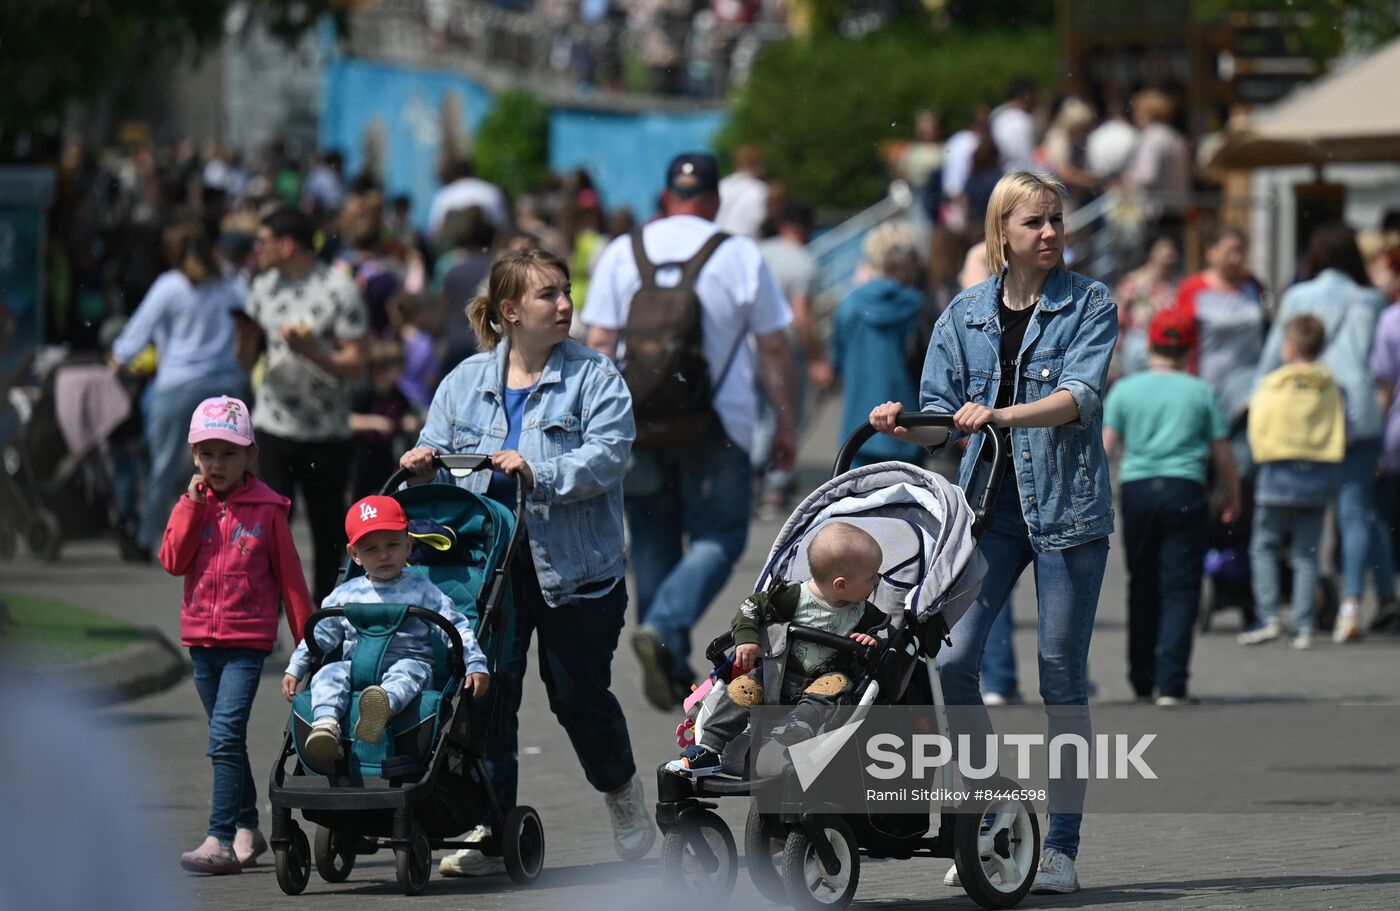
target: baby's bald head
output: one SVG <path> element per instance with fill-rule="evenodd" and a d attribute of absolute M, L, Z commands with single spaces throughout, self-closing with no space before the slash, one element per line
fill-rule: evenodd
<path fill-rule="evenodd" d="M 869 533 L 847 522 L 833 522 L 824 526 L 813 539 L 808 548 L 808 561 L 813 579 L 820 585 L 829 585 L 836 577 L 863 578 L 878 572 L 883 558 L 879 544 Z"/>

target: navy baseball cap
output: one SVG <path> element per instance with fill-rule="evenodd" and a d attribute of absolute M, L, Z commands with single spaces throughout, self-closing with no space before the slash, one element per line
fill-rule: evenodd
<path fill-rule="evenodd" d="M 719 180 L 717 159 L 709 153 L 685 153 L 675 157 L 668 166 L 667 175 L 667 189 L 672 193 L 684 198 L 688 198 L 707 192 L 717 192 Z"/>

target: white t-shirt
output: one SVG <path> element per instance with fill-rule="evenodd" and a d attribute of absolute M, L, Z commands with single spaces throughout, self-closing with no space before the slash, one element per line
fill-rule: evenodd
<path fill-rule="evenodd" d="M 1138 140 L 1138 130 L 1122 119 L 1107 120 L 1091 132 L 1086 140 L 1086 152 L 1089 169 L 1096 177 L 1104 178 L 1116 177 L 1126 170 L 1132 160 Z"/>
<path fill-rule="evenodd" d="M 1035 168 L 1036 129 L 1034 119 L 1030 113 L 1014 105 L 1005 105 L 992 112 L 989 124 L 990 132 L 1006 170 L 1027 170 Z"/>
<path fill-rule="evenodd" d="M 978 135 L 970 130 L 962 130 L 952 135 L 946 145 L 942 176 L 943 191 L 945 196 L 952 199 L 962 195 L 967 179 L 970 175 L 972 158 L 980 142 Z"/>
<path fill-rule="evenodd" d="M 429 214 L 429 233 L 435 237 L 449 212 L 479 206 L 487 220 L 496 228 L 504 228 L 510 223 L 510 216 L 504 194 L 500 188 L 493 184 L 475 177 L 457 179 L 438 190 L 431 203 Z"/>
<path fill-rule="evenodd" d="M 718 382 L 728 359 L 733 358 L 712 400 L 727 436 L 746 451 L 751 448 L 758 407 L 753 351 L 745 342 L 749 333 L 762 335 L 785 329 L 791 322 L 790 308 L 754 241 L 745 237 L 731 237 L 721 245 L 698 275 L 697 292 L 702 304 L 701 323 L 703 349 L 713 382 Z M 629 235 L 622 235 L 609 242 L 593 271 L 581 319 L 588 325 L 608 330 L 625 331 L 631 300 L 642 286 Z M 643 227 L 643 241 L 648 259 L 654 263 L 684 263 L 696 254 L 708 238 L 719 230 L 716 224 L 697 217 L 681 215 L 660 219 Z M 679 283 L 679 269 L 665 268 L 658 271 L 658 282 L 664 286 Z M 619 353 L 626 349 L 624 333 Z"/>
<path fill-rule="evenodd" d="M 756 238 L 767 215 L 769 188 L 767 183 L 756 177 L 739 172 L 724 177 L 719 183 L 720 207 L 714 222 L 723 230 L 731 234 Z"/>

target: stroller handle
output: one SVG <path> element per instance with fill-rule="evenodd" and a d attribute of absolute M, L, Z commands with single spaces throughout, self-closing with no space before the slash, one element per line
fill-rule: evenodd
<path fill-rule="evenodd" d="M 407 615 L 438 627 L 448 638 L 450 645 L 450 659 L 452 671 L 460 678 L 465 676 L 464 648 L 460 635 L 454 626 L 442 614 L 417 607 L 409 607 Z M 319 666 L 324 660 L 325 654 L 315 638 L 314 631 L 319 622 L 330 617 L 342 616 L 346 613 L 342 607 L 316 609 L 308 618 L 304 627 L 304 639 L 315 666 Z"/>
<path fill-rule="evenodd" d="M 965 492 L 974 514 L 973 535 L 978 539 L 989 524 L 996 497 L 1000 489 L 1005 471 L 1005 461 L 1003 457 L 1005 441 L 989 424 L 981 431 L 991 448 L 991 469 L 987 476 L 985 485 L 979 489 L 969 490 Z M 857 428 L 843 444 L 833 466 L 832 477 L 839 475 L 850 469 L 853 460 L 863 445 L 879 433 L 867 422 Z M 953 428 L 953 415 L 942 413 L 906 412 L 899 415 L 896 420 L 897 426 L 908 428 L 937 427 Z"/>
<path fill-rule="evenodd" d="M 433 467 L 438 470 L 459 471 L 467 472 L 492 468 L 491 456 L 484 454 L 439 454 L 434 455 Z M 381 490 L 382 495 L 390 495 L 402 485 L 416 476 L 400 466 L 388 479 Z"/>
<path fill-rule="evenodd" d="M 852 639 L 815 628 L 793 623 L 788 625 L 787 638 L 802 640 L 850 654 L 858 658 L 867 660 L 880 651 L 881 645 L 865 646 Z"/>

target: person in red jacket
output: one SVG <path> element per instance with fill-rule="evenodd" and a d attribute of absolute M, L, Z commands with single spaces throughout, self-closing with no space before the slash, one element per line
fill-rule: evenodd
<path fill-rule="evenodd" d="M 256 792 L 247 754 L 246 729 L 265 658 L 275 645 L 279 604 L 283 605 L 294 640 L 299 643 L 313 605 L 289 527 L 289 501 L 251 474 L 258 452 L 247 406 L 240 399 L 222 396 L 203 401 L 192 415 L 188 439 L 197 471 L 169 518 L 160 552 L 161 565 L 171 574 L 185 576 L 181 621 L 181 642 L 190 649 L 195 685 L 209 720 L 209 756 L 214 766 L 212 804 L 207 840 L 181 857 L 181 867 L 192 872 L 211 874 L 236 873 L 254 864 L 268 846 L 258 827 Z"/>

